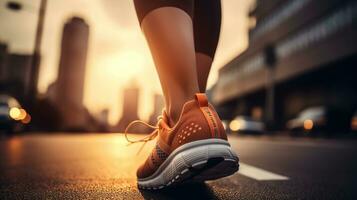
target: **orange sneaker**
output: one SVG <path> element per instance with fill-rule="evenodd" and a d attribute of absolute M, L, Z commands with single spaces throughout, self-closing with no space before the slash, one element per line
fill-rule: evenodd
<path fill-rule="evenodd" d="M 174 127 L 167 126 L 168 117 L 164 111 L 163 116 L 159 118 L 158 125 L 153 133 L 139 141 L 148 141 L 158 136 L 156 145 L 149 157 L 145 162 L 137 171 L 137 175 L 138 187 L 144 189 L 160 189 L 167 186 L 188 181 L 198 181 L 213 180 L 233 174 L 239 169 L 238 158 L 231 148 L 221 121 L 213 107 L 208 102 L 204 93 L 198 93 L 195 100 L 188 101 L 184 105 L 179 119 Z"/>

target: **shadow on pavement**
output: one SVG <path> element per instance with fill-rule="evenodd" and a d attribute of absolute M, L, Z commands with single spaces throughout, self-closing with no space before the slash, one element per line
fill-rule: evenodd
<path fill-rule="evenodd" d="M 185 183 L 187 184 L 175 186 L 160 190 L 152 190 L 154 191 L 146 190 L 139 189 L 141 190 L 139 190 L 144 199 L 176 199 L 218 199 L 210 187 L 204 183 Z"/>

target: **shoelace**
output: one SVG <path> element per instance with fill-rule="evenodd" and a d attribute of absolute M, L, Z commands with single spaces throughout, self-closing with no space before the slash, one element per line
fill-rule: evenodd
<path fill-rule="evenodd" d="M 143 144 L 138 151 L 137 154 L 138 155 L 144 147 L 147 142 L 152 140 L 156 138 L 162 126 L 166 128 L 167 125 L 166 124 L 164 121 L 163 116 L 160 116 L 156 119 L 158 119 L 158 121 L 156 125 L 154 126 L 147 123 L 141 120 L 135 120 L 130 123 L 129 123 L 124 132 L 126 140 L 129 142 L 129 145 L 135 143 L 144 142 Z M 129 129 L 136 124 L 142 124 L 152 129 L 154 129 L 154 131 L 148 135 L 142 138 L 137 140 L 133 140 L 129 139 L 128 134 Z"/>

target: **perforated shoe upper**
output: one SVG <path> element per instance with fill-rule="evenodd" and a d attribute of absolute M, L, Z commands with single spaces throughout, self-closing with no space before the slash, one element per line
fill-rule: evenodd
<path fill-rule="evenodd" d="M 227 137 L 221 121 L 213 106 L 208 103 L 207 98 L 204 94 L 200 93 L 195 95 L 195 99 L 187 102 L 184 105 L 179 119 L 173 128 L 168 126 L 169 125 L 160 126 L 156 144 L 148 158 L 145 162 L 137 171 L 137 176 L 139 179 L 148 177 L 153 174 L 174 150 L 183 145 L 194 141 L 212 138 L 218 138 L 227 140 Z M 169 117 L 164 113 L 163 120 L 167 122 Z"/>

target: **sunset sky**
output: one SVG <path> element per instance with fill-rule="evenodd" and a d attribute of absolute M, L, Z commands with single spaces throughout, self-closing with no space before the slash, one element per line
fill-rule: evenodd
<path fill-rule="evenodd" d="M 104 108 L 109 108 L 110 112 L 109 120 L 112 124 L 117 122 L 122 110 L 121 106 L 122 102 L 121 96 L 123 88 L 135 83 L 141 88 L 139 111 L 139 117 L 146 119 L 152 111 L 153 93 L 162 93 L 151 56 L 145 40 L 138 24 L 132 0 L 48 0 L 41 51 L 42 55 L 39 85 L 39 92 L 45 93 L 49 84 L 56 80 L 60 53 L 60 45 L 63 25 L 71 16 L 78 16 L 84 18 L 90 27 L 90 36 L 87 65 L 84 96 L 84 103 L 92 113 L 97 113 Z M 217 79 L 217 73 L 219 68 L 247 47 L 247 30 L 249 22 L 247 14 L 253 0 L 222 0 L 223 14 L 221 36 L 213 68 L 209 80 L 208 87 L 214 84 Z M 11 52 L 22 53 L 32 53 L 37 16 L 36 14 L 40 0 L 17 0 L 23 4 L 23 10 L 16 12 L 6 9 L 6 0 L 0 0 L 0 42 L 7 43 Z"/>

